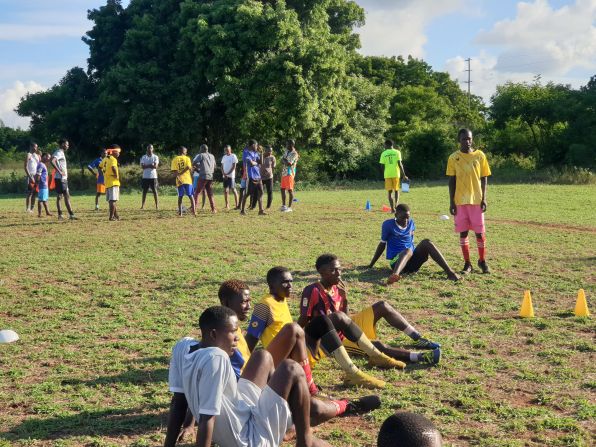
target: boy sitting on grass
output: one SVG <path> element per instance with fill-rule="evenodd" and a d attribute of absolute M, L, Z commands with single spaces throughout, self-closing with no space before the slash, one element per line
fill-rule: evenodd
<path fill-rule="evenodd" d="M 306 287 L 302 294 L 300 324 L 305 325 L 314 317 L 318 315 L 326 315 L 341 320 L 350 320 L 360 328 L 371 341 L 375 348 L 389 357 L 405 362 L 423 362 L 433 364 L 438 363 L 441 355 L 440 344 L 426 339 L 396 310 L 387 301 L 379 301 L 356 314 L 348 317 L 348 305 L 346 288 L 341 278 L 341 265 L 336 255 L 328 254 L 322 254 L 316 261 L 316 268 L 320 275 L 320 280 Z M 376 324 L 382 318 L 394 328 L 402 331 L 412 339 L 419 348 L 432 349 L 432 351 L 422 352 L 411 352 L 403 349 L 392 347 L 379 341 L 376 334 Z M 347 351 L 353 354 L 364 355 L 365 351 L 357 344 L 345 337 L 343 343 Z"/>

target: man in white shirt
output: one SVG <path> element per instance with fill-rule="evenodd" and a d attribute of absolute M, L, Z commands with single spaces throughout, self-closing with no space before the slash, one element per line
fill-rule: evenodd
<path fill-rule="evenodd" d="M 144 208 L 146 197 L 148 190 L 151 189 L 154 197 L 156 211 L 158 208 L 158 198 L 157 191 L 158 181 L 157 168 L 159 165 L 159 157 L 155 155 L 153 146 L 149 144 L 146 149 L 146 154 L 141 158 L 140 163 L 143 170 L 142 181 L 142 203 L 141 210 Z"/>
<path fill-rule="evenodd" d="M 55 173 L 55 191 L 57 195 L 57 201 L 58 219 L 63 220 L 61 205 L 61 199 L 64 195 L 64 201 L 71 220 L 75 220 L 77 219 L 71 207 L 68 184 L 67 163 L 65 154 L 69 148 L 69 142 L 65 139 L 59 139 L 59 148 L 52 154 L 51 163 L 56 172 Z"/>
<path fill-rule="evenodd" d="M 27 185 L 26 208 L 26 212 L 32 213 L 35 205 L 36 189 L 36 185 L 35 178 L 38 164 L 40 161 L 40 152 L 36 143 L 32 142 L 31 141 L 29 150 L 26 156 L 26 159 L 24 163 L 24 169 L 27 176 Z"/>
<path fill-rule="evenodd" d="M 212 441 L 219 445 L 229 447 L 275 447 L 280 445 L 288 428 L 294 423 L 296 430 L 296 445 L 303 447 L 329 447 L 328 443 L 314 437 L 310 425 L 310 397 L 303 370 L 298 363 L 292 360 L 284 360 L 275 369 L 271 354 L 263 349 L 253 353 L 242 374 L 241 379 L 237 381 L 230 359 L 238 342 L 238 319 L 234 310 L 221 306 L 213 306 L 204 311 L 199 320 L 202 337 L 200 345 L 192 345 L 183 357 L 182 368 L 182 387 L 192 414 L 199 422 L 198 436 L 196 446 L 209 447 Z"/>
<path fill-rule="evenodd" d="M 238 163 L 238 160 L 236 155 L 232 153 L 232 149 L 230 145 L 226 145 L 224 148 L 224 155 L 221 161 L 221 168 L 223 177 L 223 181 L 225 205 L 225 209 L 229 211 L 229 191 L 231 190 L 234 196 L 235 204 L 236 209 L 238 206 L 238 194 L 235 186 L 235 179 L 236 167 Z"/>

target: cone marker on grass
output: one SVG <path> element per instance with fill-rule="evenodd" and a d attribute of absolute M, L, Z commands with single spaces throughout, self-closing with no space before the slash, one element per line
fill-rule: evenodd
<path fill-rule="evenodd" d="M 365 207 L 366 212 L 367 211 L 371 211 L 372 207 L 370 201 L 371 200 L 367 200 Z"/>
<path fill-rule="evenodd" d="M 589 312 L 586 298 L 584 289 L 579 289 L 576 303 L 574 312 L 575 316 L 582 317 L 586 317 L 590 316 L 590 312 Z"/>
<path fill-rule="evenodd" d="M 529 290 L 524 291 L 524 296 L 523 301 L 521 307 L 519 316 L 523 318 L 533 318 L 534 316 L 534 311 L 532 301 L 531 294 Z"/>

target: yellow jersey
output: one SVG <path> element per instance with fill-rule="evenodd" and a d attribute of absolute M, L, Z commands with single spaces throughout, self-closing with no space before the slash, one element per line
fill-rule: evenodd
<path fill-rule="evenodd" d="M 456 205 L 480 205 L 482 198 L 481 183 L 480 178 L 492 175 L 489 167 L 486 156 L 482 151 L 476 150 L 470 153 L 464 153 L 459 150 L 450 155 L 448 160 L 446 176 L 456 176 L 456 183 L 454 199 Z"/>
<path fill-rule="evenodd" d="M 281 301 L 276 300 L 273 296 L 269 294 L 262 298 L 260 302 L 256 304 L 248 327 L 247 334 L 261 340 L 262 344 L 266 348 L 273 339 L 281 330 L 286 324 L 294 322 L 290 313 L 288 304 L 285 298 Z"/>
<path fill-rule="evenodd" d="M 176 186 L 180 186 L 184 184 L 192 184 L 192 165 L 191 161 L 189 157 L 185 155 L 179 155 L 174 158 L 171 163 L 171 170 L 177 172 L 178 174 L 176 178 Z M 183 174 L 179 174 L 187 167 L 189 168 Z"/>
<path fill-rule="evenodd" d="M 114 156 L 108 155 L 102 161 L 99 166 L 99 169 L 101 169 L 104 175 L 105 187 L 110 188 L 116 186 L 120 186 L 119 174 L 118 161 Z M 117 175 L 114 175 L 112 167 L 114 167 Z"/>

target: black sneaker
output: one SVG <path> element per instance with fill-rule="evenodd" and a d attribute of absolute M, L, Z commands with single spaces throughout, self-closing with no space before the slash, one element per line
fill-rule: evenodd
<path fill-rule="evenodd" d="M 478 264 L 478 266 L 481 270 L 483 274 L 489 274 L 490 272 L 490 270 L 485 260 L 480 261 L 479 259 Z"/>
<path fill-rule="evenodd" d="M 470 262 L 465 262 L 465 264 L 461 271 L 462 274 L 468 274 L 472 273 L 472 266 Z"/>
<path fill-rule="evenodd" d="M 358 399 L 352 400 L 349 401 L 344 415 L 354 415 L 366 413 L 370 412 L 380 407 L 381 403 L 379 396 L 375 395 L 367 395 L 369 396 L 364 396 Z"/>

